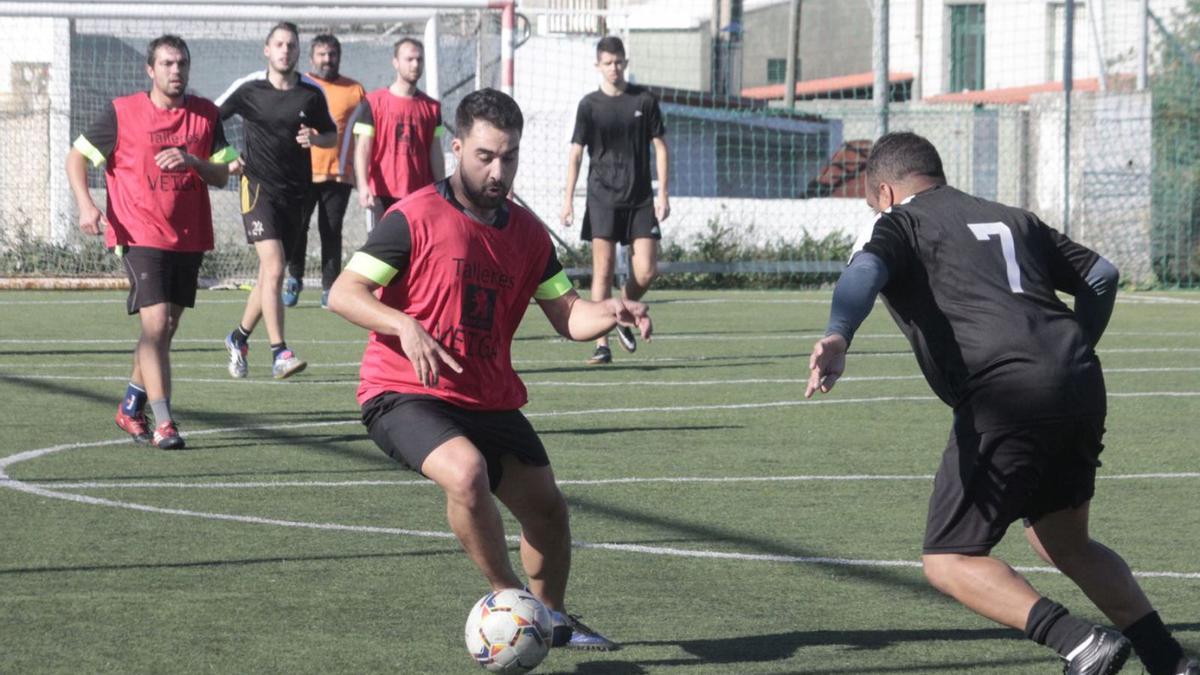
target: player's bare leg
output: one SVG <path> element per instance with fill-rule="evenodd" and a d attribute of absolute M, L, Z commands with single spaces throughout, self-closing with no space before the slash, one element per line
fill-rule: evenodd
<path fill-rule="evenodd" d="M 989 619 L 1020 630 L 1024 629 L 1031 609 L 1041 596 L 1024 578 L 1003 561 L 984 555 L 975 556 L 958 554 L 926 554 L 922 558 L 926 578 L 938 590 L 954 598 L 970 609 Z"/>
<path fill-rule="evenodd" d="M 593 238 L 592 243 L 593 273 L 590 299 L 594 302 L 602 301 L 611 297 L 615 259 L 616 244 L 613 240 Z M 590 365 L 599 365 L 611 363 L 611 355 L 607 334 L 596 339 L 596 351 L 586 362 Z"/>
<path fill-rule="evenodd" d="M 169 356 L 170 342 L 174 332 L 172 324 L 177 316 L 174 311 L 177 306 L 166 302 L 139 308 L 139 316 L 141 331 L 138 342 L 135 348 L 131 381 L 141 384 L 145 390 L 149 401 L 169 398 L 171 389 Z"/>
<path fill-rule="evenodd" d="M 1102 544 L 1091 539 L 1088 532 L 1089 504 L 1085 504 L 1076 509 L 1068 509 L 1049 514 L 1040 519 L 1031 527 L 1025 529 L 1027 540 L 1042 559 L 1055 566 L 1073 581 L 1110 620 L 1117 627 L 1123 629 L 1154 610 L 1126 563 L 1118 554 Z"/>
<path fill-rule="evenodd" d="M 447 517 L 452 530 L 468 556 L 482 572 L 492 590 L 523 587 L 510 562 L 500 512 L 490 492 L 486 463 L 478 449 L 465 437 L 459 436 L 443 443 L 427 456 L 421 467 L 421 472 L 440 486 L 447 496 Z"/>
<path fill-rule="evenodd" d="M 502 458 L 504 473 L 496 494 L 521 524 L 521 558 L 529 589 L 551 609 L 563 611 L 571 557 L 571 543 L 568 508 L 564 497 L 558 488 L 550 467 L 536 467 L 523 464 L 511 454 Z"/>
<path fill-rule="evenodd" d="M 241 326 L 248 331 L 253 330 L 261 318 L 265 323 L 269 339 L 272 344 L 284 342 L 284 309 L 280 296 L 286 263 L 281 240 L 264 240 L 255 242 L 256 252 L 260 261 L 256 286 L 251 291 L 241 321 Z"/>
<path fill-rule="evenodd" d="M 649 288 L 658 275 L 658 241 L 652 238 L 637 238 L 632 241 L 632 257 L 630 274 L 625 284 L 623 291 L 623 298 L 636 301 L 641 299 L 648 292 Z"/>

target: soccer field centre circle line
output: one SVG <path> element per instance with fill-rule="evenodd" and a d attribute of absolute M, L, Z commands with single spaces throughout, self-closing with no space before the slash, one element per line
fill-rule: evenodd
<path fill-rule="evenodd" d="M 15 464 L 67 450 L 129 444 L 128 439 L 111 439 L 103 441 L 65 444 L 17 453 L 0 459 L 0 486 L 33 495 L 83 504 L 127 509 L 142 512 L 232 522 L 325 531 L 335 531 L 442 539 L 452 539 L 456 536 L 451 532 L 301 521 L 167 508 L 51 490 L 8 477 L 7 468 Z M 920 561 L 855 559 L 818 556 L 796 556 L 731 552 L 658 546 L 579 541 L 575 540 L 572 547 L 662 556 L 725 560 L 863 567 L 920 568 Z M 209 435 L 257 429 L 263 430 L 325 427 L 358 423 L 358 419 L 341 421 L 231 427 L 201 430 L 190 435 Z M 1136 577 L 1200 580 L 1200 572 L 1134 571 Z M 1027 573 L 1060 573 L 1057 569 L 1050 567 L 1021 566 L 1014 569 Z M 508 536 L 509 543 L 519 543 L 519 536 Z"/>

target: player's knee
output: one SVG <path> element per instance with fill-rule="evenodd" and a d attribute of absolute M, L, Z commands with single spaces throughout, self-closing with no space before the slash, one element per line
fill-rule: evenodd
<path fill-rule="evenodd" d="M 644 288 L 649 286 L 654 280 L 658 278 L 659 274 L 658 266 L 656 262 L 651 263 L 635 271 L 634 277 L 637 284 Z"/>
<path fill-rule="evenodd" d="M 481 458 L 478 462 L 464 462 L 438 480 L 449 499 L 469 509 L 475 509 L 484 499 L 491 499 L 489 480 L 486 464 Z"/>
<path fill-rule="evenodd" d="M 964 557 L 956 554 L 938 554 L 934 555 L 923 555 L 922 560 L 923 573 L 929 584 L 941 592 L 949 594 L 957 569 Z"/>

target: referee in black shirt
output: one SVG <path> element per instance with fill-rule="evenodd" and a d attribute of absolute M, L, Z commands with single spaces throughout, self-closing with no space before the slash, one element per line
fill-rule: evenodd
<path fill-rule="evenodd" d="M 932 585 L 983 616 L 1025 632 L 1026 637 L 1055 649 L 1067 662 L 1066 673 L 1116 673 L 1133 648 L 1151 675 L 1200 675 L 1200 664 L 1188 660 L 1149 602 L 1122 557 L 1088 536 L 1088 516 L 1102 444 L 1106 406 L 1103 374 L 1094 350 L 1108 322 L 1117 290 L 1118 272 L 1107 260 L 1052 229 L 1029 212 L 973 197 L 947 186 L 939 154 L 927 140 L 912 133 L 892 133 L 879 138 L 867 161 L 868 203 L 879 215 L 869 240 L 856 252 L 835 288 L 829 328 L 813 348 L 806 396 L 830 390 L 844 371 L 847 347 L 879 294 L 910 343 L 928 384 L 954 411 L 953 426 L 931 496 L 923 548 L 924 573 Z M 1119 629 L 1119 633 L 1074 617 L 1062 605 L 1042 596 L 1009 565 L 989 555 L 1014 520 L 1024 519 L 1026 538 L 1037 553 L 1071 579 Z M 1074 312 L 1058 299 L 1056 290 L 1075 296 Z"/>
<path fill-rule="evenodd" d="M 669 217 L 668 178 L 668 154 L 662 115 L 657 99 L 646 89 L 626 82 L 624 74 L 627 64 L 623 42 L 618 37 L 606 37 L 597 42 L 597 69 L 601 75 L 601 86 L 579 102 L 569 155 L 567 182 L 561 221 L 566 227 L 573 223 L 573 196 L 585 147 L 590 157 L 586 205 L 580 237 L 592 243 L 593 273 L 591 301 L 601 301 L 611 296 L 616 244 L 632 245 L 632 265 L 623 291 L 624 299 L 640 301 L 657 275 L 658 242 L 661 238 L 659 223 Z M 602 336 L 588 362 L 591 366 L 611 363 L 612 357 L 607 336 Z M 628 326 L 615 327 L 622 347 L 632 353 L 636 348 L 635 334 Z M 654 146 L 655 168 L 659 185 L 658 196 L 654 198 L 650 172 L 650 146 Z"/>

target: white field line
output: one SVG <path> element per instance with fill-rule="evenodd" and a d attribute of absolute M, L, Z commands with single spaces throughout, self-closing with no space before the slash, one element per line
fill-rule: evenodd
<path fill-rule="evenodd" d="M 243 489 L 393 487 L 431 487 L 435 484 L 428 480 L 411 480 L 269 481 L 221 482 L 103 481 L 58 482 L 54 481 L 22 481 L 29 485 L 50 489 L 183 489 L 236 490 Z M 659 484 L 717 484 L 831 482 L 929 482 L 935 477 L 931 474 L 910 475 L 822 475 L 719 477 L 633 477 L 598 479 L 559 479 L 556 484 L 567 486 L 593 486 Z M 1146 473 L 1097 476 L 1097 480 L 1175 480 L 1200 478 L 1200 472 L 1178 472 L 1174 473 Z"/>
<path fill-rule="evenodd" d="M 122 440 L 68 444 L 28 451 L 0 459 L 0 486 L 34 495 L 90 505 L 129 509 L 141 512 L 233 522 L 325 531 L 340 531 L 424 538 L 453 539 L 454 535 L 450 532 L 298 521 L 167 508 L 55 491 L 8 478 L 6 469 L 13 464 L 65 450 L 128 443 Z M 838 566 L 897 567 L 917 568 L 920 562 L 901 560 L 868 560 L 826 557 L 739 553 L 612 543 L 598 543 L 574 541 L 575 547 L 665 556 L 801 564 L 822 564 Z M 266 429 L 331 426 L 348 422 L 309 423 L 211 429 L 193 433 L 197 435 L 249 430 L 253 428 Z M 1200 579 L 1200 572 L 1151 571 L 1133 573 L 1138 576 L 1179 579 Z M 1019 570 L 1028 573 L 1058 573 L 1052 567 L 1026 567 Z M 511 535 L 508 540 L 514 543 L 520 539 Z"/>
<path fill-rule="evenodd" d="M 817 298 L 748 298 L 726 297 L 691 299 L 663 299 L 651 304 L 674 305 L 747 304 L 783 305 L 828 305 L 831 301 L 832 293 L 828 292 Z M 9 305 L 76 305 L 99 304 L 124 305 L 124 297 L 98 297 L 100 298 L 66 300 L 56 299 L 22 300 L 0 300 L 0 306 Z M 1118 295 L 1116 302 L 1132 304 L 1200 304 L 1200 300 L 1178 297 L 1124 293 Z M 244 296 L 240 297 L 216 299 L 203 297 L 209 293 L 203 292 L 197 303 L 202 305 L 217 304 L 222 305 L 229 304 L 244 305 L 246 301 Z"/>

